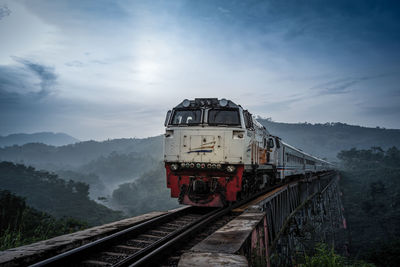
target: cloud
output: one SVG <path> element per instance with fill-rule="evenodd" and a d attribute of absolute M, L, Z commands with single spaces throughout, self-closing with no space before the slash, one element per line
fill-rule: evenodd
<path fill-rule="evenodd" d="M 82 67 L 83 65 L 84 64 L 80 61 L 76 60 L 72 61 L 70 61 L 65 63 L 66 66 L 71 67 Z"/>
<path fill-rule="evenodd" d="M 7 105 L 9 112 L 0 116 L 11 123 L 8 132 L 29 129 L 61 131 L 65 129 L 81 138 L 92 138 L 159 134 L 165 111 L 185 98 L 204 97 L 227 97 L 249 108 L 251 112 L 286 121 L 312 121 L 345 120 L 362 109 L 352 102 L 363 101 L 376 105 L 393 98 L 388 94 L 395 94 L 400 80 L 396 77 L 368 82 L 377 72 L 388 73 L 399 68 L 399 26 L 398 5 L 376 3 L 371 5 L 365 2 L 350 3 L 340 0 L 323 4 L 316 0 L 293 3 L 289 1 L 185 1 L 154 1 L 151 5 L 144 1 L 101 1 L 91 2 L 75 0 L 45 1 L 11 1 L 12 16 L 0 21 L 0 36 L 8 36 L 0 51 L 0 61 L 7 65 L 0 65 L 0 109 Z M 385 122 L 386 118 L 368 116 L 360 113 L 355 121 L 365 119 Z M 323 108 L 340 106 L 340 113 Z M 17 55 L 14 62 L 10 62 L 10 55 Z M 24 128 L 29 123 L 32 128 Z"/>
<path fill-rule="evenodd" d="M 145 103 L 135 103 L 115 105 L 112 101 L 105 103 L 97 103 L 87 99 L 71 99 L 55 92 L 58 76 L 53 67 L 29 60 L 20 58 L 14 58 L 18 64 L 10 65 L 0 65 L 0 134 L 6 134 L 20 132 L 33 132 L 45 130 L 54 131 L 71 132 L 83 139 L 99 138 L 103 139 L 113 136 L 123 137 L 136 135 L 142 137 L 151 135 L 156 127 L 157 133 L 161 133 L 163 117 L 166 109 L 156 106 L 150 106 Z M 134 128 L 141 128 L 141 133 L 132 133 Z"/>
<path fill-rule="evenodd" d="M 37 101 L 49 95 L 53 90 L 57 80 L 57 76 L 55 73 L 53 68 L 21 58 L 14 57 L 14 60 L 22 65 L 22 67 L 17 65 L 0 65 L 0 105 L 2 111 L 7 111 L 7 108 L 14 110 L 18 109 L 25 110 L 30 106 L 34 105 Z"/>
<path fill-rule="evenodd" d="M 333 95 L 346 94 L 350 92 L 351 92 L 351 88 L 360 83 L 369 80 L 376 79 L 392 75 L 394 74 L 378 74 L 380 75 L 376 75 L 357 77 L 351 77 L 339 79 L 324 83 L 318 85 L 311 88 L 309 89 L 313 90 L 317 90 L 318 91 L 318 95 Z"/>
<path fill-rule="evenodd" d="M 285 99 L 281 100 L 274 100 L 264 101 L 261 103 L 255 105 L 251 105 L 251 112 L 253 112 L 258 115 L 261 114 L 265 113 L 265 110 L 268 110 L 268 115 L 272 112 L 278 112 L 291 110 L 294 104 L 304 100 L 307 97 L 299 94 L 295 95 L 289 96 Z"/>
<path fill-rule="evenodd" d="M 394 116 L 398 117 L 400 114 L 400 107 L 396 105 L 392 105 L 394 106 L 367 106 L 363 108 L 366 114 L 370 115 L 379 116 L 385 115 Z"/>
<path fill-rule="evenodd" d="M 0 20 L 5 17 L 10 15 L 11 14 L 11 10 L 9 9 L 7 5 L 1 5 L 0 8 Z"/>
<path fill-rule="evenodd" d="M 22 64 L 40 79 L 40 84 L 39 84 L 41 89 L 40 94 L 47 94 L 53 88 L 56 83 L 57 79 L 57 75 L 56 75 L 53 67 L 51 67 L 41 64 L 30 61 L 29 60 L 16 57 L 13 57 L 14 60 Z"/>

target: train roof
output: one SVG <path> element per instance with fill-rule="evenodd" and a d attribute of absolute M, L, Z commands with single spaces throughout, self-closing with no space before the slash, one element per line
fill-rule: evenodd
<path fill-rule="evenodd" d="M 241 106 L 236 104 L 233 101 L 222 98 L 223 99 L 213 98 L 196 98 L 193 100 L 184 99 L 180 104 L 175 107 L 176 109 L 185 108 L 238 108 Z"/>
<path fill-rule="evenodd" d="M 300 149 L 297 148 L 284 142 L 281 139 L 281 143 L 286 146 L 306 156 L 308 156 L 312 158 L 317 161 L 326 163 L 330 165 L 334 165 L 333 164 L 325 160 L 324 160 L 312 155 L 305 152 Z"/>

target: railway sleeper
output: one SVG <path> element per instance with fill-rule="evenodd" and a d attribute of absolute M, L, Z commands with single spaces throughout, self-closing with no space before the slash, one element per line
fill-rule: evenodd
<path fill-rule="evenodd" d="M 118 245 L 113 247 L 116 251 L 129 251 L 134 253 L 142 249 L 143 249 L 143 248 L 131 246 L 125 245 Z"/>
<path fill-rule="evenodd" d="M 101 252 L 101 254 L 103 254 L 107 256 L 112 256 L 121 257 L 125 257 L 129 256 L 128 254 L 124 253 L 115 252 L 109 251 L 104 251 L 106 252 Z"/>
<path fill-rule="evenodd" d="M 157 234 L 163 237 L 164 236 L 168 235 L 170 232 L 171 231 L 166 232 L 168 231 L 154 230 L 150 230 L 149 233 L 153 235 L 156 235 Z"/>
<path fill-rule="evenodd" d="M 82 266 L 89 267 L 108 266 L 112 266 L 113 265 L 108 262 L 101 261 L 97 260 L 86 260 L 82 262 L 81 261 Z"/>
<path fill-rule="evenodd" d="M 143 247 L 149 246 L 147 245 L 152 244 L 156 241 L 153 240 L 139 239 L 135 239 L 131 241 L 138 243 L 145 244 L 147 244 Z"/>
<path fill-rule="evenodd" d="M 158 240 L 162 238 L 164 236 L 157 236 L 149 234 L 142 234 L 137 237 L 139 239 L 145 238 L 145 240 L 151 239 L 152 240 Z"/>

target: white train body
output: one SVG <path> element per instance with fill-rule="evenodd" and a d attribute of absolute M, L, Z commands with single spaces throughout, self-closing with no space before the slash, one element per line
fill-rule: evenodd
<path fill-rule="evenodd" d="M 305 176 L 329 170 L 332 166 L 327 162 L 312 156 L 283 142 L 277 137 L 271 135 L 264 126 L 255 120 L 249 112 L 231 101 L 223 99 L 212 99 L 204 99 L 186 100 L 172 110 L 168 112 L 165 123 L 166 129 L 164 147 L 164 159 L 167 170 L 167 182 L 173 197 L 179 197 L 182 203 L 194 204 L 193 198 L 189 200 L 190 196 L 185 198 L 183 190 L 188 194 L 195 191 L 192 187 L 199 187 L 199 183 L 208 188 L 215 186 L 215 182 L 218 181 L 218 187 L 226 187 L 220 191 L 225 192 L 221 202 L 236 201 L 236 194 L 242 191 L 247 186 L 261 188 L 272 181 L 283 180 L 288 177 Z M 234 188 L 235 193 L 229 192 L 229 187 Z M 231 182 L 235 181 L 237 185 L 233 186 Z M 256 179 L 249 182 L 245 179 Z M 218 205 L 214 203 L 206 206 Z M 251 176 L 256 178 L 246 178 Z"/>

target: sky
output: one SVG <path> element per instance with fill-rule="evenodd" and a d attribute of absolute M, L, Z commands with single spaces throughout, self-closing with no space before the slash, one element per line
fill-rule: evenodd
<path fill-rule="evenodd" d="M 154 136 L 163 133 L 165 113 L 186 98 L 207 97 L 227 98 L 244 107 L 255 115 L 281 122 L 308 122 L 313 123 L 340 122 L 371 127 L 400 128 L 400 2 L 363 0 L 308 1 L 176 0 L 165 1 L 79 0 L 0 0 L 0 135 L 49 131 L 67 133 L 81 140 Z"/>

